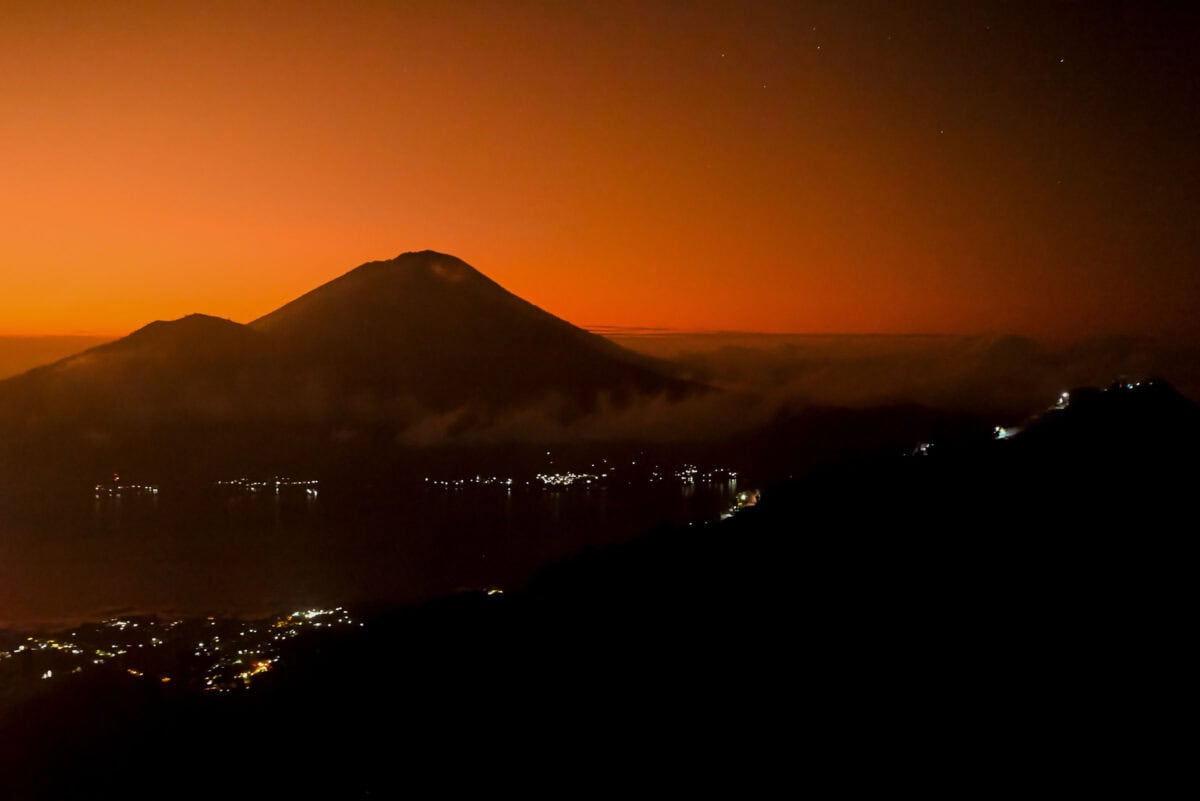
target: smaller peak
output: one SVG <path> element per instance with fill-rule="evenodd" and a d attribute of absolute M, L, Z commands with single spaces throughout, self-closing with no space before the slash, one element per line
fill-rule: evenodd
<path fill-rule="evenodd" d="M 228 319 L 202 313 L 191 313 L 175 321 L 176 323 L 189 324 L 225 324 L 233 322 Z"/>
<path fill-rule="evenodd" d="M 139 330 L 147 330 L 169 328 L 185 328 L 238 326 L 239 324 L 227 319 L 200 313 L 192 313 L 174 320 L 158 320 L 150 323 Z"/>
<path fill-rule="evenodd" d="M 245 328 L 243 325 L 227 319 L 205 314 L 194 313 L 174 320 L 160 320 L 152 322 L 133 332 L 127 339 L 137 342 L 149 340 L 156 341 L 164 339 L 197 338 L 220 336 L 228 332 L 239 331 Z"/>

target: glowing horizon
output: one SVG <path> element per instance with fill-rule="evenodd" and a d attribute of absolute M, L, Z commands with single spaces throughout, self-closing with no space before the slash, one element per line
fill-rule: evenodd
<path fill-rule="evenodd" d="M 791 3 L 677 5 L 616 2 L 555 6 L 516 2 L 327 8 L 216 5 L 205 14 L 167 4 L 10 8 L 0 35 L 0 66 L 11 81 L 0 129 L 1 166 L 0 335 L 122 336 L 152 321 L 199 312 L 246 323 L 365 262 L 428 248 L 460 257 L 515 294 L 580 327 L 781 333 L 1018 334 L 1057 341 L 1123 333 L 1196 338 L 1200 333 L 1200 271 L 1195 270 L 1199 115 L 1188 84 L 1196 56 L 1172 14 L 1119 19 L 1099 8 L 972 6 L 933 15 L 883 4 L 844 10 Z"/>

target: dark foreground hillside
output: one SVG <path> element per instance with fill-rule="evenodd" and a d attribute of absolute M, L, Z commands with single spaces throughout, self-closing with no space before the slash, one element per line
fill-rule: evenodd
<path fill-rule="evenodd" d="M 876 786 L 934 789 L 1026 788 L 1045 771 L 1117 787 L 1132 777 L 1143 790 L 1160 780 L 1148 758 L 1168 759 L 1179 747 L 1168 724 L 1178 707 L 1190 612 L 1194 502 L 1200 429 L 1196 408 L 1163 384 L 1075 393 L 1066 408 L 1049 411 L 1012 436 L 993 441 L 936 444 L 923 454 L 857 464 L 766 489 L 762 503 L 718 524 L 659 530 L 627 545 L 591 552 L 547 570 L 522 593 L 461 595 L 415 609 L 375 612 L 364 627 L 284 657 L 287 666 L 251 690 L 221 697 L 173 695 L 149 684 L 96 681 L 18 709 L 0 724 L 2 774 L 13 797 L 94 798 L 150 796 L 372 798 L 441 790 L 549 787 L 568 795 L 615 783 L 629 791 L 707 789 L 710 793 Z"/>

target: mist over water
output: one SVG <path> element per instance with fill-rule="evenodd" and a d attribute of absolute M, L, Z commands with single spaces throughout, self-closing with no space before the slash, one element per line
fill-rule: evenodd
<path fill-rule="evenodd" d="M 609 331 L 609 338 L 625 347 L 678 364 L 686 376 L 775 404 L 803 402 L 835 406 L 864 407 L 886 403 L 917 403 L 938 409 L 973 412 L 1030 411 L 1072 386 L 1105 386 L 1123 377 L 1167 379 L 1185 396 L 1200 400 L 1200 342 L 1158 340 L 1153 338 L 1108 336 L 1054 344 L 1020 336 L 754 334 L 750 333 L 662 333 L 654 335 Z"/>
<path fill-rule="evenodd" d="M 112 337 L 72 336 L 18 337 L 10 336 L 0 336 L 0 380 L 14 376 L 33 368 L 48 364 L 110 341 Z"/>

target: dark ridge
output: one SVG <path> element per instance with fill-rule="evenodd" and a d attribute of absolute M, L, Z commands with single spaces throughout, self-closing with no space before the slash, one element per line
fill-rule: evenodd
<path fill-rule="evenodd" d="M 486 787 L 495 781 L 490 766 L 570 766 L 573 776 L 604 774 L 624 783 L 646 780 L 640 754 L 671 782 L 773 785 L 793 778 L 796 745 L 838 780 L 861 769 L 865 754 L 889 783 L 911 762 L 968 763 L 1018 745 L 1060 760 L 1075 753 L 1130 758 L 1129 730 L 1160 752 L 1189 665 L 1182 633 L 1189 630 L 1190 530 L 1197 463 L 1174 460 L 1175 447 L 1200 448 L 1199 409 L 1159 381 L 1075 394 L 1067 408 L 1043 414 L 1025 439 L 973 442 L 926 457 L 860 463 L 765 489 L 762 502 L 722 523 L 655 530 L 628 544 L 592 550 L 548 568 L 525 589 L 496 596 L 472 591 L 415 608 L 375 611 L 364 626 L 285 653 L 279 669 L 251 691 L 215 699 L 177 697 L 156 684 L 119 675 L 29 703 L 0 729 L 15 745 L 0 752 L 0 766 L 30 797 L 68 797 L 111 790 L 125 797 L 154 797 L 234 732 L 253 732 L 254 759 L 210 759 L 188 786 L 212 796 L 230 787 L 266 787 L 288 796 L 397 797 L 418 779 L 443 780 L 466 763 Z M 1090 431 L 1159 431 L 1160 435 L 1119 442 L 1101 458 L 1077 451 L 1076 424 Z M 687 769 L 679 777 L 669 760 L 677 752 Z M 295 767 L 306 747 L 319 757 Z"/>

